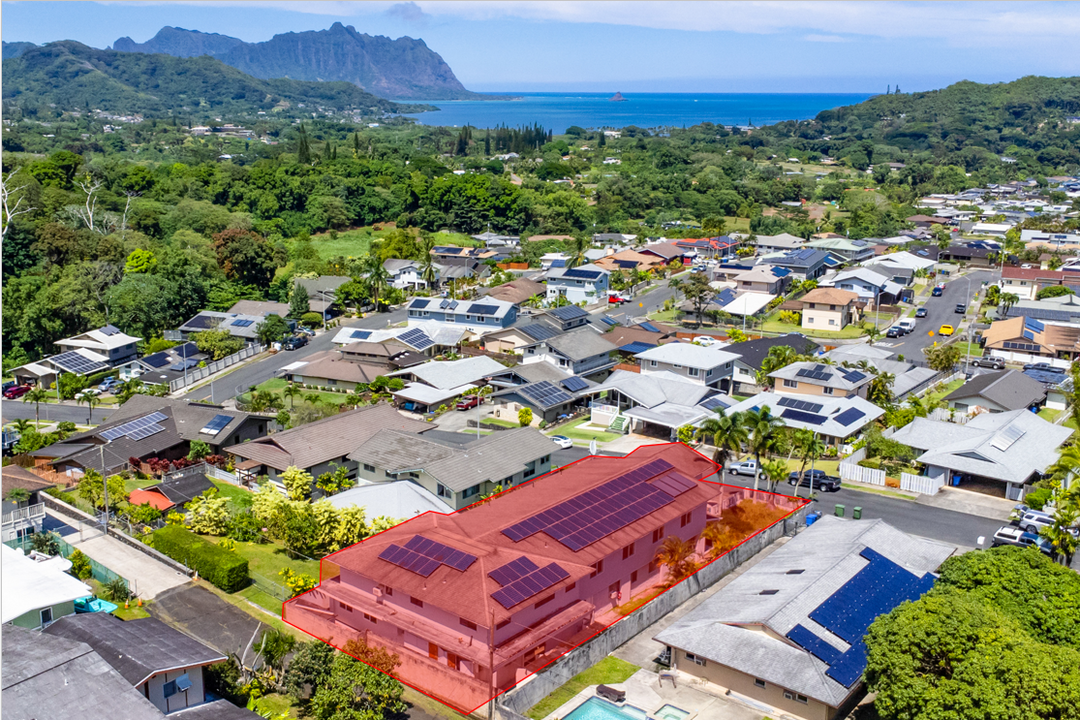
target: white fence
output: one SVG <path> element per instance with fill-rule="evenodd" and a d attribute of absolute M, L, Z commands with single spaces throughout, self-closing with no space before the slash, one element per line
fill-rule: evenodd
<path fill-rule="evenodd" d="M 999 357 L 1009 362 L 1022 363 L 1028 363 L 1045 362 L 1050 364 L 1055 367 L 1067 370 L 1070 366 L 1070 360 L 1040 356 L 1017 352 L 994 349 L 989 352 L 993 357 Z"/>
<path fill-rule="evenodd" d="M 216 361 L 209 363 L 204 367 L 190 369 L 185 376 L 169 382 L 169 391 L 174 392 L 198 381 L 204 379 L 217 372 L 264 351 L 265 347 L 257 342 L 246 346 L 238 352 Z"/>
<path fill-rule="evenodd" d="M 928 495 L 935 495 L 945 484 L 944 477 L 940 478 L 933 478 L 926 476 L 913 475 L 908 473 L 901 473 L 901 489 Z"/>
<path fill-rule="evenodd" d="M 955 411 L 946 407 L 939 407 L 931 411 L 928 415 L 928 419 L 936 421 L 947 422 L 951 422 L 957 424 L 965 424 L 973 417 L 962 411 Z"/>
<path fill-rule="evenodd" d="M 885 471 L 861 466 L 854 463 L 846 462 L 842 462 L 839 466 L 841 480 L 851 481 L 884 486 L 886 477 Z"/>

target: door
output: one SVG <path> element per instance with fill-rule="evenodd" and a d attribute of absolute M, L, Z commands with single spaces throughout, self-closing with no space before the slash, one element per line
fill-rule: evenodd
<path fill-rule="evenodd" d="M 429 646 L 428 650 L 430 659 L 437 660 L 439 656 L 439 650 L 438 646 L 434 643 L 429 642 Z"/>

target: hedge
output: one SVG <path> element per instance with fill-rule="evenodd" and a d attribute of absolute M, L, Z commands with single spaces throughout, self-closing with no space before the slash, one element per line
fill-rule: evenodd
<path fill-rule="evenodd" d="M 197 571 L 198 574 L 225 592 L 234 592 L 246 586 L 249 581 L 249 572 L 248 561 L 234 552 L 221 548 L 180 526 L 168 525 L 154 532 L 153 548 Z"/>

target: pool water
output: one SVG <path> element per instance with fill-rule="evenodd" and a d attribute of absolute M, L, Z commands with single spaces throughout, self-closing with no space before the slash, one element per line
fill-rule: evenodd
<path fill-rule="evenodd" d="M 585 701 L 566 716 L 563 720 L 646 720 L 647 712 L 637 707 L 627 705 L 620 707 L 598 697 L 592 697 Z"/>
<path fill-rule="evenodd" d="M 654 716 L 660 720 L 684 720 L 691 713 L 675 706 L 668 704 L 662 707 L 654 713 Z"/>

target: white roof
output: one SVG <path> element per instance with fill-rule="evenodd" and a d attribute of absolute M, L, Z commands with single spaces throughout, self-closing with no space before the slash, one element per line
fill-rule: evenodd
<path fill-rule="evenodd" d="M 936 264 L 935 261 L 928 258 L 923 258 L 907 251 L 902 251 L 898 252 L 885 254 L 863 262 L 864 265 L 879 264 L 889 265 L 912 270 L 927 269 L 931 268 Z"/>
<path fill-rule="evenodd" d="M 410 481 L 395 481 L 397 482 L 377 483 L 353 488 L 329 497 L 330 503 L 339 509 L 355 505 L 365 507 L 367 519 L 383 516 L 400 520 L 408 519 L 429 511 L 448 514 L 454 512 L 452 508 L 425 488 Z"/>
<path fill-rule="evenodd" d="M 58 563 L 37 563 L 18 550 L 4 545 L 0 550 L 2 561 L 2 613 L 2 622 L 7 623 L 29 612 L 92 595 L 93 591 L 91 587 L 64 572 Z"/>
<path fill-rule="evenodd" d="M 139 341 L 141 338 L 128 335 L 111 325 L 107 325 L 102 328 L 85 332 L 75 336 L 57 341 L 56 344 L 62 346 L 81 347 L 99 350 L 107 350 L 125 346 Z"/>
<path fill-rule="evenodd" d="M 478 386 L 471 384 L 467 384 L 447 389 L 442 389 L 419 383 L 408 383 L 402 390 L 391 392 L 396 397 L 429 405 L 443 402 L 454 398 L 466 391 Z"/>
<path fill-rule="evenodd" d="M 757 236 L 757 242 L 760 246 L 773 247 L 792 249 L 803 246 L 807 241 L 803 238 L 798 237 L 787 233 L 781 233 L 774 236 Z"/>
<path fill-rule="evenodd" d="M 393 372 L 389 376 L 412 374 L 420 381 L 435 388 L 444 389 L 456 388 L 480 381 L 487 377 L 505 373 L 506 367 L 492 358 L 485 356 L 476 356 L 453 361 L 437 361 Z"/>
<path fill-rule="evenodd" d="M 726 312 L 730 314 L 745 316 L 755 315 L 768 305 L 777 296 L 767 293 L 747 292 L 738 296 L 733 300 L 722 308 Z"/>
<path fill-rule="evenodd" d="M 729 408 L 725 415 L 765 407 L 787 427 L 810 430 L 833 437 L 845 438 L 857 432 L 871 422 L 884 414 L 884 410 L 860 397 L 836 397 L 812 395 L 785 395 L 773 392 L 764 392 L 747 399 Z M 780 404 L 781 400 L 789 401 L 796 400 L 808 402 L 820 407 L 809 410 L 787 407 Z M 843 415 L 847 410 L 856 410 L 855 417 Z M 843 416 L 846 424 L 842 423 L 836 419 Z M 795 412 L 784 416 L 790 410 Z"/>
<path fill-rule="evenodd" d="M 739 356 L 719 349 L 715 347 L 706 347 L 689 343 L 680 342 L 661 345 L 637 354 L 634 357 L 640 360 L 652 360 L 702 369 L 708 369 L 736 360 Z"/>

